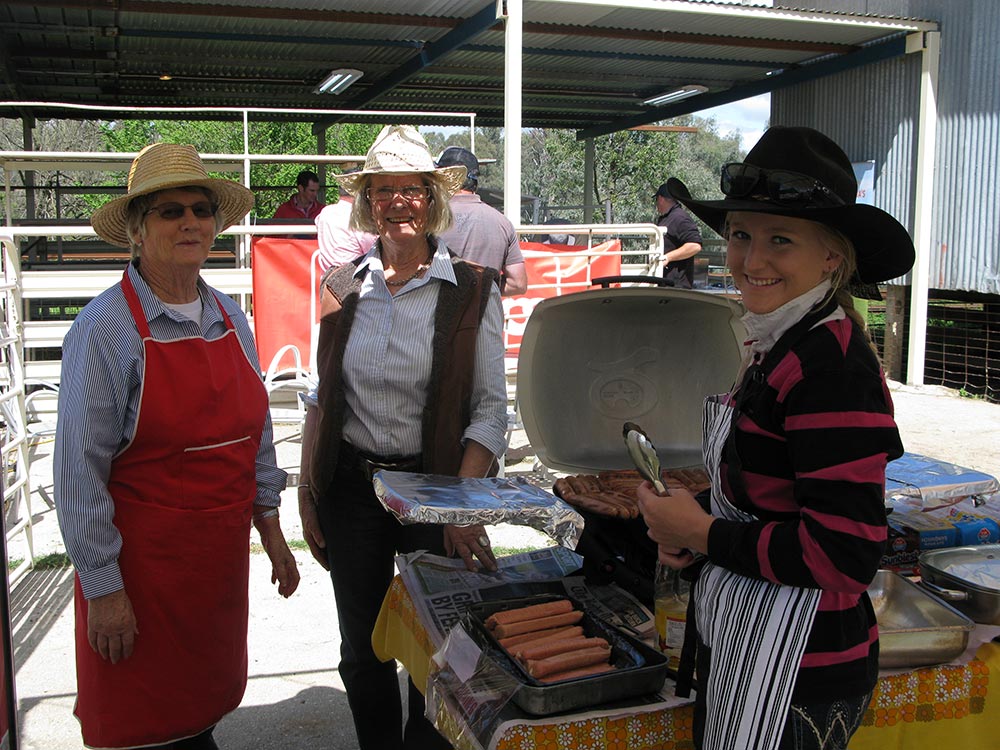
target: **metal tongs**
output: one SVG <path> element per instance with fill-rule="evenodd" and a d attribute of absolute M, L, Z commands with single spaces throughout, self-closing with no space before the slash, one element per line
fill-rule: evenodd
<path fill-rule="evenodd" d="M 642 477 L 651 483 L 658 494 L 662 496 L 669 496 L 670 494 L 663 482 L 661 476 L 661 464 L 654 446 L 643 429 L 637 424 L 630 422 L 625 422 L 623 426 L 623 435 L 628 452 L 636 468 Z"/>

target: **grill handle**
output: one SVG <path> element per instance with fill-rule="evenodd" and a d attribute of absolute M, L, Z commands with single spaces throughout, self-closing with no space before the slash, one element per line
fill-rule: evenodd
<path fill-rule="evenodd" d="M 663 277 L 654 277 L 638 275 L 628 275 L 620 276 L 614 276 L 596 277 L 591 280 L 591 285 L 596 286 L 598 285 L 605 289 L 609 288 L 610 284 L 617 283 L 643 283 L 662 287 L 671 286 Z"/>
<path fill-rule="evenodd" d="M 971 600 L 971 593 L 967 591 L 961 591 L 943 588 L 924 580 L 920 580 L 920 585 L 927 589 L 932 593 L 948 602 L 964 602 Z"/>

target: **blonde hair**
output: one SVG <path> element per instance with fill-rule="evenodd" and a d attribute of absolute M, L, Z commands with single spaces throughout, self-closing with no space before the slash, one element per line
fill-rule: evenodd
<path fill-rule="evenodd" d="M 849 318 L 855 322 L 868 339 L 870 344 L 873 344 L 865 319 L 854 306 L 850 285 L 856 275 L 857 270 L 856 251 L 850 239 L 837 229 L 821 223 L 816 222 L 820 230 L 820 241 L 827 250 L 841 257 L 841 262 L 830 274 L 831 289 L 823 303 L 832 298 L 842 307 Z"/>
<path fill-rule="evenodd" d="M 430 189 L 426 230 L 429 235 L 438 236 L 452 226 L 453 217 L 449 203 L 451 195 L 439 177 L 432 173 L 414 173 L 420 177 L 424 185 Z M 360 183 L 352 207 L 349 224 L 350 228 L 372 234 L 378 234 L 378 228 L 372 215 L 372 207 L 367 195 L 371 182 L 372 175 L 364 175 Z"/>
<path fill-rule="evenodd" d="M 147 237 L 146 222 L 146 217 L 154 205 L 156 197 L 163 191 L 157 191 L 138 196 L 129 202 L 125 210 L 125 229 L 129 242 L 131 260 L 141 257 L 141 251 L 142 241 Z M 218 199 L 214 192 L 208 188 L 200 186 L 188 186 L 169 189 L 202 194 L 213 205 L 218 205 Z M 215 233 L 216 237 L 222 230 L 226 218 L 217 210 L 214 217 L 215 221 Z"/>

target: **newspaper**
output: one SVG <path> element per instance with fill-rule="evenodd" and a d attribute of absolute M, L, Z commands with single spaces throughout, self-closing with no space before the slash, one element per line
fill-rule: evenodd
<path fill-rule="evenodd" d="M 545 594 L 571 595 L 601 619 L 631 632 L 638 637 L 649 640 L 654 631 L 655 623 L 652 614 L 628 593 L 614 585 L 588 586 L 582 576 L 569 575 L 579 571 L 583 560 L 578 554 L 563 547 L 553 546 L 497 559 L 498 572 L 471 572 L 466 569 L 462 560 L 420 552 L 397 556 L 395 563 L 434 646 L 440 648 L 448 632 L 461 618 L 466 608 L 473 603 Z"/>
<path fill-rule="evenodd" d="M 449 633 L 462 635 L 461 618 L 469 604 L 544 594 L 569 595 L 597 617 L 651 643 L 655 636 L 654 616 L 630 594 L 615 585 L 589 585 L 579 573 L 583 558 L 565 547 L 549 547 L 497 559 L 498 572 L 469 572 L 462 561 L 419 552 L 397 557 L 396 562 L 418 615 L 438 653 L 427 684 L 427 716 L 460 750 L 490 750 L 508 725 L 559 720 L 530 718 L 510 700 L 518 685 L 509 674 L 475 648 L 475 655 L 454 648 L 455 637 L 448 639 Z M 678 700 L 670 696 L 672 681 L 661 696 L 639 696 L 580 714 L 581 719 L 597 715 L 644 713 L 678 704 Z M 441 651 L 446 641 L 454 647 L 447 652 Z M 472 642 L 467 636 L 461 641 Z"/>

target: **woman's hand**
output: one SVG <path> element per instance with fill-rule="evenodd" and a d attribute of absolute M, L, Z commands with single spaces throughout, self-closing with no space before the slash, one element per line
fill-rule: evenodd
<path fill-rule="evenodd" d="M 301 487 L 299 491 L 299 512 L 302 529 L 303 539 L 307 544 L 313 557 L 325 570 L 329 571 L 329 564 L 327 559 L 325 539 L 320 526 L 315 502 L 308 487 Z"/>
<path fill-rule="evenodd" d="M 135 637 L 138 633 L 137 624 L 133 609 L 125 590 L 120 590 L 88 601 L 88 618 L 87 633 L 90 647 L 104 659 L 114 664 L 131 656 L 134 650 Z"/>
<path fill-rule="evenodd" d="M 637 491 L 639 508 L 648 528 L 648 536 L 659 545 L 659 561 L 674 568 L 684 567 L 691 562 L 691 552 L 699 552 L 707 554 L 708 530 L 714 520 L 685 488 L 670 488 L 671 496 L 663 497 L 655 492 L 649 482 L 642 482 Z"/>
<path fill-rule="evenodd" d="M 275 515 L 265 518 L 255 519 L 254 524 L 258 531 L 263 546 L 272 565 L 271 583 L 278 583 L 278 593 L 287 599 L 296 590 L 300 579 L 296 561 L 289 548 L 280 527 L 279 517 Z"/>
<path fill-rule="evenodd" d="M 477 570 L 473 555 L 479 559 L 487 570 L 492 572 L 497 570 L 497 566 L 488 535 L 482 525 L 475 524 L 467 526 L 445 525 L 444 531 L 445 552 L 450 556 L 458 555 L 462 558 L 467 569 L 473 572 Z"/>

